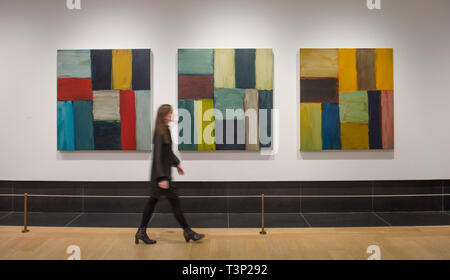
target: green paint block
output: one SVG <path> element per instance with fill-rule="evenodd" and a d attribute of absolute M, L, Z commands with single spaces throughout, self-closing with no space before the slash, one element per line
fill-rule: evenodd
<path fill-rule="evenodd" d="M 213 49 L 178 49 L 178 72 L 180 75 L 185 74 L 210 75 L 214 74 L 214 62 Z"/>
<path fill-rule="evenodd" d="M 136 150 L 149 151 L 151 150 L 151 123 L 150 119 L 151 113 L 151 94 L 150 90 L 135 90 L 135 99 L 136 121 Z"/>
<path fill-rule="evenodd" d="M 57 50 L 57 78 L 91 78 L 91 61 L 90 50 Z"/>
<path fill-rule="evenodd" d="M 355 92 L 343 92 L 339 93 L 339 97 L 340 119 L 341 123 L 353 123 L 368 124 L 369 119 L 368 106 L 368 96 L 366 91 L 359 91 Z"/>

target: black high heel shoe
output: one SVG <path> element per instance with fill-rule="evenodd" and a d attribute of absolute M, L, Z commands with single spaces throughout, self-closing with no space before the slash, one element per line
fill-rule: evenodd
<path fill-rule="evenodd" d="M 186 228 L 185 230 L 184 228 L 184 237 L 186 241 L 187 242 L 191 241 L 189 240 L 198 241 L 205 237 L 205 235 L 203 234 L 199 234 L 194 231 L 190 228 Z"/>
<path fill-rule="evenodd" d="M 139 228 L 135 236 L 135 244 L 138 244 L 139 242 L 139 240 L 141 240 L 146 244 L 155 244 L 156 242 L 156 241 L 149 238 L 146 232 L 146 229 L 144 228 Z"/>

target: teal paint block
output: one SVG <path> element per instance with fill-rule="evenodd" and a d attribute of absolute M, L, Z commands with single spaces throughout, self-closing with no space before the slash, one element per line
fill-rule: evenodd
<path fill-rule="evenodd" d="M 214 89 L 214 107 L 216 111 L 215 114 L 215 118 L 219 120 L 229 120 L 233 119 L 242 120 L 244 119 L 244 103 L 245 89 L 231 88 L 233 89 Z M 227 109 L 238 110 L 234 112 L 237 114 L 233 117 L 227 116 Z M 217 112 L 217 111 L 221 112 L 222 116 Z"/>
<path fill-rule="evenodd" d="M 178 49 L 178 75 L 187 74 L 208 75 L 212 75 L 214 72 L 214 53 L 213 49 Z"/>
<path fill-rule="evenodd" d="M 91 78 L 91 59 L 90 50 L 57 50 L 57 78 Z"/>
<path fill-rule="evenodd" d="M 73 101 L 74 121 L 75 146 L 76 150 L 94 150 L 94 134 L 93 119 L 93 115 L 92 111 L 93 107 L 92 101 L 80 100 Z"/>
<path fill-rule="evenodd" d="M 74 115 L 72 101 L 57 101 L 57 135 L 58 133 L 57 142 L 57 150 L 75 150 L 74 129 Z"/>
<path fill-rule="evenodd" d="M 272 148 L 272 141 L 273 137 L 272 132 L 272 127 L 273 111 L 272 113 L 273 105 L 273 90 L 259 90 L 258 92 L 259 124 L 259 131 L 260 147 L 270 149 Z"/>
<path fill-rule="evenodd" d="M 179 117 L 178 128 L 178 149 L 181 151 L 193 151 L 197 150 L 197 144 L 195 144 L 195 139 L 197 138 L 195 124 L 195 100 L 189 99 L 178 99 L 178 108 L 179 112 L 178 113 Z"/>

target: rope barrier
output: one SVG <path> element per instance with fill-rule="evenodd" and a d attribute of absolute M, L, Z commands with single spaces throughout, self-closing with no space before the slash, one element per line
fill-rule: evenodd
<path fill-rule="evenodd" d="M 251 195 L 229 196 L 178 196 L 181 198 L 261 198 L 261 228 L 260 235 L 265 235 L 266 234 L 264 222 L 265 197 L 270 198 L 365 198 L 388 197 L 439 197 L 450 196 L 450 194 L 416 194 L 394 195 L 266 195 L 263 194 L 259 195 Z M 143 198 L 147 199 L 150 196 L 113 196 L 91 195 L 54 195 L 36 194 L 32 194 L 24 193 L 23 195 L 19 194 L 0 194 L 0 197 L 24 197 L 24 224 L 22 232 L 24 233 L 29 232 L 28 228 L 28 197 L 44 197 L 67 198 Z"/>
<path fill-rule="evenodd" d="M 450 196 L 450 194 L 407 194 L 403 195 L 265 195 L 266 198 L 355 198 L 390 197 L 435 197 Z M 91 195 L 56 195 L 34 194 L 28 194 L 28 197 L 47 197 L 70 198 L 145 198 L 149 198 L 149 196 L 113 196 Z M 262 195 L 241 195 L 239 196 L 178 196 L 181 198 L 260 198 Z M 23 194 L 0 194 L 0 197 L 23 197 Z"/>

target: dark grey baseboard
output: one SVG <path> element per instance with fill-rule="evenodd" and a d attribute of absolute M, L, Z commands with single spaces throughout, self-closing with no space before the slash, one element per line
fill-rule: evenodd
<path fill-rule="evenodd" d="M 270 213 L 372 212 L 413 211 L 450 211 L 450 196 L 443 196 L 450 193 L 450 180 L 440 180 L 366 181 L 307 181 L 289 182 L 285 181 L 269 182 L 175 182 L 180 196 L 223 196 L 268 195 L 293 195 L 302 197 L 277 198 L 265 197 L 265 212 Z M 32 212 L 95 212 L 118 213 L 141 213 L 149 194 L 149 182 L 90 182 L 56 181 L 0 181 L 0 194 L 20 194 L 71 195 L 130 196 L 142 196 L 146 198 L 112 198 L 72 197 L 68 198 L 48 197 L 30 197 L 28 203 L 28 210 Z M 261 211 L 261 202 L 259 198 L 233 198 L 229 197 L 209 198 L 181 198 L 182 209 L 188 213 L 255 213 Z M 23 197 L 0 197 L 0 211 L 23 211 Z M 167 200 L 161 199 L 156 208 L 156 213 L 166 213 L 171 212 L 170 206 Z M 307 197 L 309 196 L 341 196 L 339 197 Z M 419 196 L 430 194 L 437 196 Z M 350 197 L 355 195 L 364 197 Z"/>

